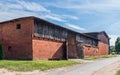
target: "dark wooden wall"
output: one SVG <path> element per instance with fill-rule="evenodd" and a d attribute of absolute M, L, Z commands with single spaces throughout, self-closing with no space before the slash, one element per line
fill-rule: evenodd
<path fill-rule="evenodd" d="M 85 44 L 93 46 L 97 46 L 98 45 L 98 41 L 87 37 L 83 36 L 79 34 L 77 34 L 76 37 L 76 41 L 79 42 L 83 42 L 83 44 Z"/>
<path fill-rule="evenodd" d="M 39 20 L 35 20 L 34 23 L 35 24 L 34 28 L 35 36 L 39 36 L 39 37 L 51 39 L 61 41 L 66 41 L 69 35 L 75 35 L 76 41 L 81 41 L 85 44 L 93 46 L 97 46 L 98 42 L 97 40 L 93 39 L 92 39 L 81 34 L 79 34 L 75 32 L 68 30 L 58 26 L 53 25 L 49 23 Z"/>
<path fill-rule="evenodd" d="M 95 38 L 98 38 L 98 33 L 86 33 L 86 34 Z"/>
<path fill-rule="evenodd" d="M 104 43 L 109 44 L 109 39 L 105 34 L 101 32 L 98 36 L 98 40 L 99 39 Z"/>
<path fill-rule="evenodd" d="M 109 44 L 109 37 L 105 35 L 107 34 L 104 32 L 98 32 L 96 33 L 85 33 L 88 35 L 100 40 L 100 41 L 104 43 Z"/>
<path fill-rule="evenodd" d="M 47 23 L 38 21 L 35 21 L 35 28 L 34 29 L 35 35 L 41 37 L 51 39 L 62 41 L 65 41 L 67 37 L 67 30 L 63 29 L 59 27 L 56 27 Z"/>

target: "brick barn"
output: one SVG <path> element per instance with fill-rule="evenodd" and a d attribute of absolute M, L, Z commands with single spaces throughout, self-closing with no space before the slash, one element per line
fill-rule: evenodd
<path fill-rule="evenodd" d="M 8 59 L 28 59 L 32 60 L 41 59 L 63 59 L 78 58 L 82 58 L 92 56 L 107 55 L 109 52 L 109 38 L 107 34 L 104 31 L 100 32 L 82 33 L 76 32 L 62 27 L 49 22 L 42 19 L 35 17 L 32 16 L 28 17 L 24 17 L 7 21 L 1 22 L 0 23 L 0 44 L 1 42 L 4 50 L 5 58 Z"/>

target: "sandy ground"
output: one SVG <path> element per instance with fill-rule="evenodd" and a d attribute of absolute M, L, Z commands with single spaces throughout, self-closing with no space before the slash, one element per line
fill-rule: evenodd
<path fill-rule="evenodd" d="M 118 70 L 120 70 L 120 61 L 117 62 L 112 64 L 104 67 L 97 71 L 92 74 L 93 75 L 115 75 Z"/>
<path fill-rule="evenodd" d="M 31 72 L 20 72 L 12 71 L 2 68 L 0 70 L 0 75 L 115 75 L 115 73 L 119 70 L 120 70 L 120 57 L 116 57 L 116 58 L 107 59 L 103 60 L 99 60 L 91 62 L 88 62 L 84 64 L 72 66 L 73 67 L 67 67 L 55 69 L 50 70 L 46 71 L 40 71 L 36 70 Z M 77 60 L 75 61 L 80 61 L 81 63 L 81 60 Z M 113 62 L 110 64 L 108 63 Z M 119 61 L 117 61 L 118 59 Z M 104 65 L 106 66 L 103 66 Z"/>
<path fill-rule="evenodd" d="M 6 69 L 2 68 L 1 70 L 0 68 L 0 75 L 36 75 L 36 74 L 40 75 L 38 74 L 43 75 L 43 72 L 37 70 L 30 72 L 22 72 L 10 71 Z"/>

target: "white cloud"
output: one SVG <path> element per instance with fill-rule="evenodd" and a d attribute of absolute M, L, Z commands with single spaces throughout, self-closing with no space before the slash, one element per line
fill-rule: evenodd
<path fill-rule="evenodd" d="M 8 0 L 10 1 L 4 0 L 6 1 L 0 1 L 0 6 L 2 10 L 16 9 L 17 10 L 23 10 L 36 11 L 37 12 L 38 11 L 42 12 L 41 11 L 45 12 L 49 12 L 51 11 L 47 9 L 41 5 L 37 3 L 33 2 L 29 2 L 22 0 Z"/>
<path fill-rule="evenodd" d="M 117 37 L 119 37 L 120 35 L 109 35 L 111 39 L 110 40 L 110 45 L 113 46 L 115 45 L 115 40 L 116 42 Z"/>
<path fill-rule="evenodd" d="M 4 6 L 3 8 L 16 9 L 23 9 L 23 7 L 21 5 L 17 4 L 12 4 L 8 3 L 5 5 L 1 5 Z"/>
<path fill-rule="evenodd" d="M 63 15 L 64 18 L 67 18 L 75 20 L 79 20 L 80 19 L 76 16 L 68 15 Z"/>
<path fill-rule="evenodd" d="M 78 20 L 79 18 L 75 16 L 71 16 L 69 17 L 75 20 Z"/>
<path fill-rule="evenodd" d="M 46 19 L 46 18 L 61 22 L 66 22 L 63 17 L 56 14 L 49 12 L 51 11 L 47 9 L 41 5 L 34 2 L 27 2 L 27 0 L 13 0 L 15 1 L 11 0 L 8 0 L 8 2 L 4 1 L 0 1 L 0 17 L 1 15 L 0 21 L 3 21 L 15 18 L 27 16 L 34 16 Z"/>
<path fill-rule="evenodd" d="M 22 7 L 28 10 L 35 11 L 44 11 L 49 12 L 51 11 L 47 9 L 41 5 L 34 2 L 26 2 L 22 0 L 16 0 L 18 4 L 19 3 L 21 6 L 24 6 Z"/>
<path fill-rule="evenodd" d="M 8 20 L 17 18 L 21 17 L 30 16 L 36 16 L 41 18 L 45 18 L 44 17 L 43 15 L 39 15 L 35 13 L 31 12 L 24 11 L 20 10 L 22 11 L 16 10 L 12 10 L 8 12 L 9 11 L 6 11 L 0 12 L 0 17 L 1 15 L 0 22 Z M 16 15 L 16 13 L 17 13 L 17 14 Z"/>
<path fill-rule="evenodd" d="M 44 17 L 50 19 L 55 20 L 61 22 L 67 22 L 66 19 L 70 18 L 68 19 L 78 20 L 79 18 L 75 16 L 69 15 L 60 15 L 49 13 L 51 14 L 49 14 Z"/>
<path fill-rule="evenodd" d="M 50 19 L 55 20 L 61 22 L 66 22 L 66 21 L 57 16 L 49 15 L 47 15 L 44 17 Z"/>
<path fill-rule="evenodd" d="M 85 28 L 83 28 L 77 25 L 66 23 L 67 26 L 74 29 L 81 30 L 85 30 Z"/>
<path fill-rule="evenodd" d="M 54 6 L 60 8 L 71 9 L 69 10 L 74 9 L 79 11 L 83 10 L 81 11 L 85 11 L 88 10 L 86 11 L 92 10 L 100 12 L 107 12 L 115 10 L 120 10 L 119 7 L 120 9 L 120 0 L 83 0 L 85 1 L 81 0 L 67 0 L 63 1 L 57 1 L 54 3 L 55 2 L 45 3 L 49 6 Z"/>

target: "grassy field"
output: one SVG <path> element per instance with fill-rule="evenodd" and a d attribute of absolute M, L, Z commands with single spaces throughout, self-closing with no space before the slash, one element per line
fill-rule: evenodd
<path fill-rule="evenodd" d="M 116 75 L 120 75 L 120 70 L 119 70 Z"/>
<path fill-rule="evenodd" d="M 99 59 L 106 58 L 116 57 L 116 55 L 114 55 L 110 54 L 110 55 L 98 56 L 96 56 L 84 58 L 84 60 L 95 60 Z"/>
<path fill-rule="evenodd" d="M 62 67 L 74 65 L 79 63 L 77 63 L 72 61 L 62 60 L 58 61 L 54 61 L 43 60 L 35 61 L 24 61 L 10 60 L 0 60 L 0 68 L 5 68 L 10 70 L 21 71 L 26 71 L 39 70 L 43 70 L 41 71 L 46 70 L 48 70 L 49 69 Z"/>

